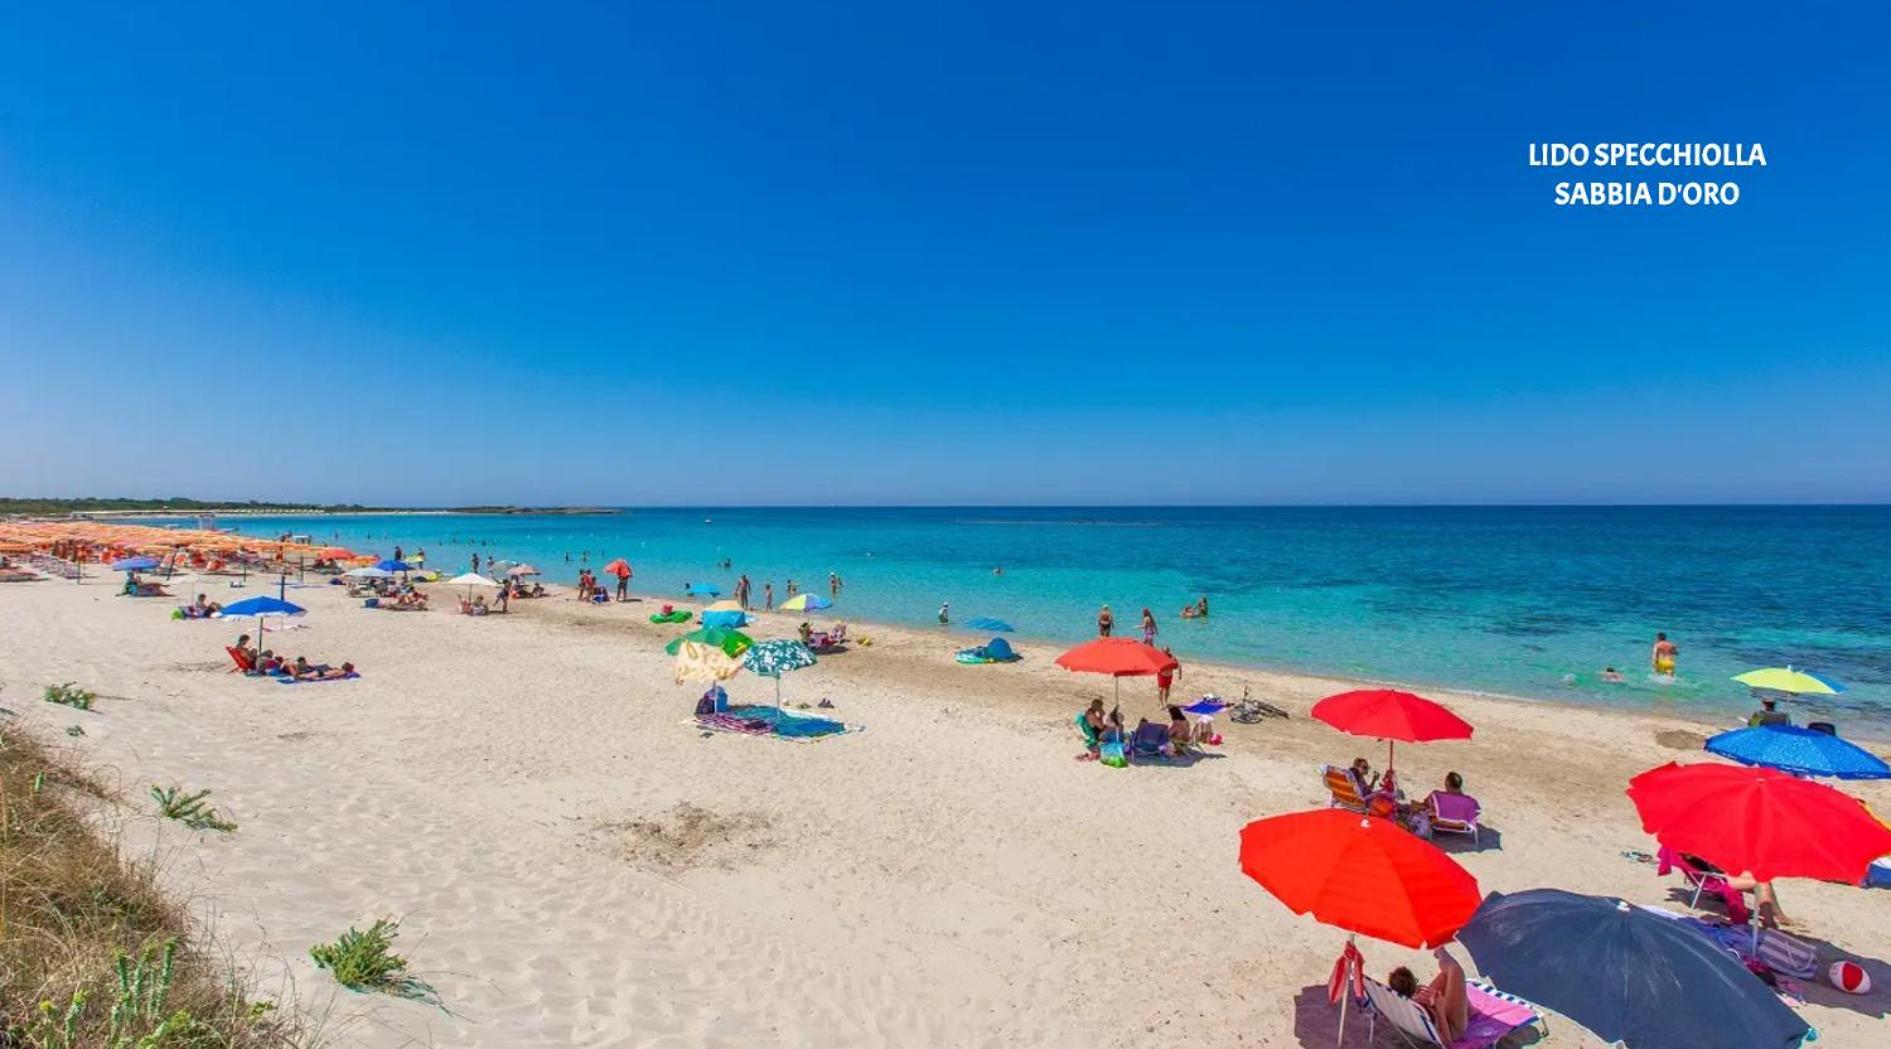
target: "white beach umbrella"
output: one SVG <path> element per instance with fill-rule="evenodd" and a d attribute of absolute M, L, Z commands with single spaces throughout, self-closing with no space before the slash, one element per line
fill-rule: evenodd
<path fill-rule="evenodd" d="M 394 573 L 370 566 L 352 569 L 342 574 L 346 577 L 384 579 L 393 577 Z"/>
<path fill-rule="evenodd" d="M 445 581 L 446 585 L 467 586 L 467 600 L 471 598 L 471 588 L 476 586 L 480 587 L 497 588 L 500 584 L 482 575 L 470 571 Z"/>

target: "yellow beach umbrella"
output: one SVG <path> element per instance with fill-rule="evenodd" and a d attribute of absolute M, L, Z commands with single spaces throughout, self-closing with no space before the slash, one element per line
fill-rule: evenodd
<path fill-rule="evenodd" d="M 1734 680 L 1755 689 L 1795 694 L 1833 695 L 1843 691 L 1843 685 L 1789 666 L 1782 668 L 1761 668 L 1735 676 Z"/>
<path fill-rule="evenodd" d="M 729 656 L 720 646 L 685 640 L 679 647 L 673 667 L 674 680 L 679 684 L 692 681 L 707 682 L 727 680 L 737 674 L 742 668 L 740 661 Z"/>
<path fill-rule="evenodd" d="M 736 602 L 732 600 L 722 600 L 706 606 L 705 611 L 716 612 L 730 611 L 739 612 L 743 611 L 740 605 Z"/>

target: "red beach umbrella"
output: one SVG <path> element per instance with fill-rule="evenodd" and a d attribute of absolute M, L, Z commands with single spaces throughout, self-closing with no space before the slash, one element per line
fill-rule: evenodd
<path fill-rule="evenodd" d="M 1697 855 L 1730 872 L 1748 872 L 1761 882 L 1778 877 L 1801 877 L 1855 883 L 1863 879 L 1872 860 L 1891 853 L 1891 829 L 1874 817 L 1861 801 L 1827 785 L 1762 767 L 1705 764 L 1680 765 L 1672 762 L 1634 777 L 1627 790 L 1647 831 L 1670 848 Z"/>
<path fill-rule="evenodd" d="M 1111 675 L 1115 680 L 1125 676 L 1147 676 L 1173 669 L 1179 665 L 1176 659 L 1162 650 L 1135 638 L 1098 638 L 1069 650 L 1057 657 L 1054 662 L 1070 671 Z M 1120 703 L 1120 681 L 1117 681 L 1117 698 Z"/>
<path fill-rule="evenodd" d="M 622 557 L 612 561 L 603 567 L 602 571 L 618 576 L 620 579 L 629 577 L 633 574 L 630 566 Z"/>
<path fill-rule="evenodd" d="M 1438 946 L 1450 941 L 1481 905 L 1481 893 L 1475 878 L 1442 850 L 1389 821 L 1334 809 L 1322 809 L 1276 816 L 1251 822 L 1241 832 L 1240 863 L 1243 871 L 1295 913 L 1310 914 L 1324 924 L 1414 948 Z M 1350 938 L 1329 985 L 1329 996 L 1341 1004 L 1341 1037 L 1344 1031 L 1345 983 L 1360 984 L 1360 957 Z"/>
<path fill-rule="evenodd" d="M 1388 769 L 1392 766 L 1395 741 L 1415 742 L 1471 738 L 1474 730 L 1470 724 L 1437 702 L 1408 692 L 1385 689 L 1351 691 L 1330 696 L 1316 703 L 1310 711 L 1313 717 L 1349 734 L 1388 739 Z"/>

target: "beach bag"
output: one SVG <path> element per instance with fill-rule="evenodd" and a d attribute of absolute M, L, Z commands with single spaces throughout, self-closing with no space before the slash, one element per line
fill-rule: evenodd
<path fill-rule="evenodd" d="M 1121 733 L 1111 733 L 1101 745 L 1100 752 L 1100 759 L 1102 764 L 1116 768 L 1122 768 L 1128 765 Z"/>

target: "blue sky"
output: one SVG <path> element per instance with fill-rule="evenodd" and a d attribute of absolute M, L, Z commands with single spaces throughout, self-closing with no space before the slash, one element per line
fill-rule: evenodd
<path fill-rule="evenodd" d="M 945 4 L 343 5 L 37 6 L 12 13 L 0 60 L 0 492 L 462 503 L 1891 501 L 1891 75 L 1885 5 L 1664 5 L 1666 12 L 1535 6 L 956 3 Z M 1732 210 L 1554 208 L 1554 173 L 1525 165 L 1530 141 L 1762 141 L 1771 165 L 1737 172 L 1745 198 Z M 1656 170 L 1591 177 L 1688 177 Z"/>

